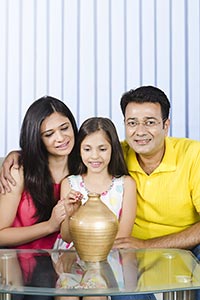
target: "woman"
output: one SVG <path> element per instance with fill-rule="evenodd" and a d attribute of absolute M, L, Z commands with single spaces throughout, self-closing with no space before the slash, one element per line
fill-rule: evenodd
<path fill-rule="evenodd" d="M 19 248 L 48 249 L 52 248 L 59 232 L 61 223 L 65 217 L 65 208 L 62 200 L 60 200 L 60 184 L 62 180 L 69 172 L 73 172 L 75 149 L 75 139 L 77 132 L 77 128 L 75 120 L 71 112 L 65 104 L 59 100 L 48 96 L 39 99 L 34 102 L 27 111 L 21 127 L 20 140 L 21 154 L 19 160 L 19 168 L 11 167 L 11 175 L 17 183 L 10 192 L 0 195 L 0 247 Z M 40 279 L 45 277 L 47 286 L 53 285 L 52 278 L 57 277 L 52 275 L 54 271 L 52 264 L 51 258 L 47 256 L 46 262 L 48 265 L 49 274 L 44 274 L 42 266 L 37 257 L 33 255 L 29 257 L 28 261 L 23 255 L 17 257 L 21 268 L 23 284 L 26 285 L 32 284 L 37 286 Z M 16 295 L 14 299 L 31 299 L 35 296 L 30 296 Z M 42 297 L 42 299 L 52 299 L 52 297 Z"/>
<path fill-rule="evenodd" d="M 20 155 L 19 170 L 12 167 L 11 173 L 16 182 L 15 186 L 10 193 L 2 194 L 0 196 L 0 246 L 20 248 L 29 248 L 48 249 L 52 248 L 60 228 L 60 224 L 63 220 L 65 216 L 65 209 L 62 200 L 58 202 L 60 195 L 60 185 L 61 181 L 69 172 L 73 171 L 74 161 L 73 157 L 74 153 L 75 137 L 77 133 L 77 127 L 72 113 L 64 103 L 57 99 L 47 96 L 36 100 L 29 108 L 26 114 L 21 128 L 20 137 L 21 157 Z"/>

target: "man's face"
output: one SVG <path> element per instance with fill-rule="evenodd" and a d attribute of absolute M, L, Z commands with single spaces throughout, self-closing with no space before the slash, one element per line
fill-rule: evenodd
<path fill-rule="evenodd" d="M 170 122 L 168 118 L 164 123 L 162 119 L 161 108 L 159 103 L 151 103 L 147 102 L 143 103 L 136 103 L 132 102 L 127 105 L 125 113 L 125 123 L 126 139 L 129 145 L 136 153 L 147 156 L 152 156 L 160 151 L 164 151 L 164 144 L 165 136 L 167 135 Z"/>

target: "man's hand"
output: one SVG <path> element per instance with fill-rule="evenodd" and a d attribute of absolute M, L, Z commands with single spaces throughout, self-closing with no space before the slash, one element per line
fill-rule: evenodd
<path fill-rule="evenodd" d="M 18 162 L 20 154 L 18 151 L 11 151 L 6 157 L 2 164 L 2 166 L 0 170 L 0 193 L 5 194 L 6 192 L 10 192 L 12 188 L 11 189 L 11 185 L 15 186 L 16 183 L 12 176 L 10 171 L 11 169 L 11 167 L 13 167 L 17 169 L 19 168 L 19 164 Z"/>
<path fill-rule="evenodd" d="M 124 248 L 129 248 L 140 249 L 145 248 L 145 242 L 146 241 L 142 240 L 132 237 L 123 237 L 125 238 L 120 238 L 116 239 L 114 243 L 113 248 L 123 249 Z"/>

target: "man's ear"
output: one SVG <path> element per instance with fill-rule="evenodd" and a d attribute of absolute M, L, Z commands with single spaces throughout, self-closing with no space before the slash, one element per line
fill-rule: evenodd
<path fill-rule="evenodd" d="M 167 137 L 169 129 L 170 125 L 170 119 L 168 118 L 164 123 L 164 129 Z"/>

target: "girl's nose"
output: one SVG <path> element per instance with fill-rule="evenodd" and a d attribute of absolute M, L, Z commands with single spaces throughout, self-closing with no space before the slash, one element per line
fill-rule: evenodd
<path fill-rule="evenodd" d="M 98 151 L 94 150 L 93 150 L 91 154 L 92 159 L 93 158 L 97 158 L 98 156 Z"/>

